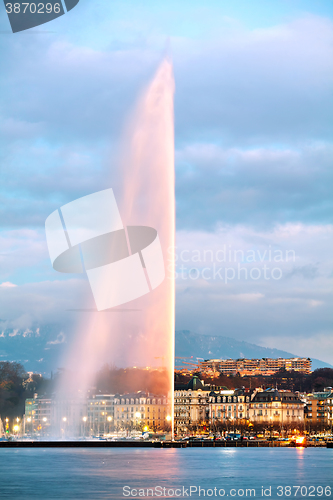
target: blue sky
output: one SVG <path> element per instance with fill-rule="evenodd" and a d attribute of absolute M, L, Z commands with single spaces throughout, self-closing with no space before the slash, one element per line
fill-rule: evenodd
<path fill-rule="evenodd" d="M 2 7 L 0 19 L 0 37 L 2 66 L 0 112 L 1 152 L 0 214 L 1 218 L 0 253 L 0 315 L 9 327 L 27 327 L 34 322 L 54 322 L 64 301 L 85 293 L 86 282 L 76 276 L 61 276 L 50 267 L 44 233 L 44 221 L 51 212 L 62 204 L 104 187 L 107 175 L 116 191 L 119 182 L 118 147 L 124 126 L 137 97 L 154 73 L 164 53 L 171 52 L 175 74 L 175 141 L 178 254 L 183 249 L 202 251 L 206 248 L 217 250 L 227 243 L 233 250 L 295 249 L 296 261 L 279 263 L 283 274 L 280 280 L 235 280 L 227 284 L 219 280 L 177 280 L 177 328 L 219 334 L 330 361 L 333 353 L 331 306 L 332 296 L 332 167 L 332 3 L 328 1 L 193 1 L 189 2 L 81 0 L 77 7 L 61 18 L 28 32 L 10 34 L 8 20 Z"/>

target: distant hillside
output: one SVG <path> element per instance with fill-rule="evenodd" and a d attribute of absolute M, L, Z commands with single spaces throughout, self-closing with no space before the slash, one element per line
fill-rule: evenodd
<path fill-rule="evenodd" d="M 176 332 L 176 339 L 175 343 L 176 351 L 176 356 L 182 357 L 193 356 L 193 358 L 215 359 L 240 358 L 259 358 L 268 357 L 275 358 L 282 357 L 286 358 L 295 357 L 299 355 L 272 348 L 268 348 L 222 336 L 210 336 L 193 333 L 187 330 L 180 330 Z M 325 367 L 333 368 L 333 366 L 319 360 L 312 358 L 312 370 Z"/>
<path fill-rule="evenodd" d="M 27 371 L 33 371 L 48 376 L 59 367 L 59 362 L 66 348 L 66 336 L 63 328 L 59 325 L 52 324 L 41 326 L 35 325 L 31 328 L 19 329 L 1 329 L 1 319 L 0 321 L 0 361 L 15 361 L 21 363 Z"/>
<path fill-rule="evenodd" d="M 0 361 L 15 361 L 23 364 L 26 370 L 38 372 L 48 376 L 62 365 L 62 359 L 68 348 L 67 342 L 71 332 L 67 331 L 65 327 L 59 324 L 37 325 L 24 329 L 1 329 L 1 324 L 6 323 L 0 320 Z M 233 358 L 292 357 L 297 356 L 288 352 L 267 348 L 221 336 L 212 336 L 200 335 L 186 330 L 176 331 L 176 356 L 192 356 L 206 359 L 217 358 Z M 333 366 L 318 360 L 313 360 L 312 369 Z M 123 366 L 119 359 L 119 367 Z"/>

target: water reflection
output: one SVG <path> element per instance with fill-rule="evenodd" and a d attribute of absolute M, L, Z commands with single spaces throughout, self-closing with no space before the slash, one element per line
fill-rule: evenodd
<path fill-rule="evenodd" d="M 53 449 L 43 450 L 29 449 L 11 450 L 3 449 L 0 458 L 0 465 L 3 479 L 0 484 L 1 498 L 22 499 L 66 499 L 95 500 L 111 498 L 123 498 L 123 488 L 126 484 L 131 488 L 154 488 L 158 486 L 169 488 L 197 486 L 204 488 L 224 488 L 226 491 L 231 488 L 256 488 L 257 496 L 261 496 L 261 487 L 272 487 L 272 498 L 277 498 L 276 491 L 278 485 L 331 486 L 333 489 L 333 452 L 328 449 L 259 449 L 210 449 L 205 449 L 75 449 Z M 191 498 L 199 498 L 197 494 Z"/>

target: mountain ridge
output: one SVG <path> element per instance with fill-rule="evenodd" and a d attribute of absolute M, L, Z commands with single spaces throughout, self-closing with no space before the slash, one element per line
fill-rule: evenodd
<path fill-rule="evenodd" d="M 302 356 L 274 348 L 270 348 L 261 346 L 244 341 L 239 341 L 230 337 L 215 335 L 198 334 L 188 330 L 176 330 L 176 337 L 175 348 L 177 357 L 190 357 L 202 359 L 216 359 L 263 358 L 274 358 L 311 357 L 309 356 Z M 325 367 L 333 368 L 333 366 L 323 361 L 312 358 L 312 370 Z"/>
<path fill-rule="evenodd" d="M 45 325 L 35 325 L 28 328 L 0 328 L 0 361 L 14 361 L 22 363 L 26 370 L 41 373 L 48 376 L 62 365 L 62 360 L 68 348 L 68 339 L 70 332 L 62 324 L 49 324 Z M 247 358 L 280 357 L 301 357 L 295 354 L 273 348 L 264 347 L 244 341 L 239 341 L 230 337 L 215 335 L 198 334 L 187 330 L 175 330 L 175 348 L 176 356 L 191 357 L 205 359 Z M 312 359 L 312 369 L 327 367 L 333 368 L 333 366 L 320 360 Z"/>

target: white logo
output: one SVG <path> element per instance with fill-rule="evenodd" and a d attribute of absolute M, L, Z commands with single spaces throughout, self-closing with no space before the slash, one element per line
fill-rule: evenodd
<path fill-rule="evenodd" d="M 65 273 L 80 273 L 86 271 L 98 311 L 103 310 L 126 303 L 144 295 L 162 283 L 165 277 L 163 257 L 160 241 L 156 230 L 147 226 L 123 226 L 112 188 L 82 197 L 63 206 L 58 210 L 54 211 L 46 220 L 45 225 L 48 248 L 53 268 L 57 271 Z"/>

